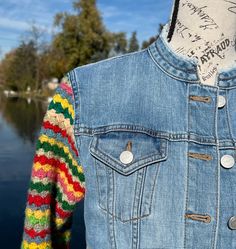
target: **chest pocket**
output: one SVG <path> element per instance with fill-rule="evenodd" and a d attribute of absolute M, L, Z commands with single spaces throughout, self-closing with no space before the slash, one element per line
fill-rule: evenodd
<path fill-rule="evenodd" d="M 95 159 L 94 162 L 94 166 L 96 171 L 97 189 L 98 199 L 100 208 L 124 222 L 134 219 L 139 219 L 151 214 L 153 196 L 156 189 L 158 180 L 157 179 L 159 169 L 161 162 L 167 159 L 167 152 L 168 140 L 164 138 L 156 137 L 151 136 L 145 133 L 130 131 L 111 131 L 106 133 L 96 134 L 93 137 L 90 143 L 89 148 L 90 152 Z"/>

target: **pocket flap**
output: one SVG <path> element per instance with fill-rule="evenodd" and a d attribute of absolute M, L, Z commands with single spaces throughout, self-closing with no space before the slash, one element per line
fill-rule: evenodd
<path fill-rule="evenodd" d="M 141 168 L 150 164 L 167 159 L 168 144 L 168 140 L 164 138 L 156 137 L 150 135 L 145 133 L 130 131 L 111 131 L 106 133 L 96 134 L 93 137 L 90 143 L 89 148 L 91 154 L 103 163 L 124 175 L 128 175 Z M 129 163 L 123 163 L 120 159 L 120 155 L 123 151 L 127 150 L 127 145 L 130 140 L 132 142 L 131 151 L 133 156 L 133 160 Z"/>

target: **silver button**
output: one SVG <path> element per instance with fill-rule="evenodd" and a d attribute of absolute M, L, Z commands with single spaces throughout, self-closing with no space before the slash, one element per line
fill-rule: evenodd
<path fill-rule="evenodd" d="M 125 164 L 131 163 L 133 160 L 133 153 L 130 151 L 127 150 L 123 151 L 120 155 L 120 161 Z"/>
<path fill-rule="evenodd" d="M 235 230 L 236 228 L 236 216 L 232 216 L 228 221 L 228 226 L 230 229 Z"/>
<path fill-rule="evenodd" d="M 226 100 L 224 96 L 220 95 L 218 97 L 218 108 L 220 108 L 224 107 L 225 103 L 226 105 Z"/>
<path fill-rule="evenodd" d="M 230 168 L 234 166 L 235 161 L 233 156 L 229 155 L 223 155 L 221 158 L 221 165 L 225 168 Z"/>

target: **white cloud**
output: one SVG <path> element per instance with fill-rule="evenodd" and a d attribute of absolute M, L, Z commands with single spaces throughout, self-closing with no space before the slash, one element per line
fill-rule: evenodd
<path fill-rule="evenodd" d="M 146 2 L 146 0 L 137 0 L 137 2 L 127 2 L 124 4 L 125 0 L 115 0 L 111 2 L 106 0 L 98 0 L 97 6 L 108 29 L 112 31 L 124 31 L 130 34 L 135 30 L 137 31 L 139 40 L 143 40 L 154 34 L 158 27 L 159 23 L 166 19 L 167 13 L 167 7 L 169 9 L 171 0 L 150 0 Z M 52 25 L 55 14 L 61 11 L 72 11 L 72 2 L 67 0 L 34 1 L 30 0 L 1 0 L 0 11 L 0 45 L 5 51 L 7 44 L 1 38 L 9 38 L 10 33 L 16 38 L 12 38 L 11 44 L 13 44 L 15 39 L 18 40 L 19 36 L 30 29 L 31 26 L 34 21 L 36 25 L 46 31 L 47 38 L 51 36 L 52 32 L 56 30 Z"/>
<path fill-rule="evenodd" d="M 18 20 L 13 20 L 8 18 L 0 17 L 0 26 L 1 28 L 12 29 L 21 31 L 25 30 L 29 28 L 29 24 L 27 22 Z"/>
<path fill-rule="evenodd" d="M 120 11 L 122 10 L 120 10 L 115 6 L 108 5 L 102 4 L 98 4 L 98 7 L 101 13 L 104 18 L 108 18 L 118 16 L 123 14 L 125 13 Z"/>
<path fill-rule="evenodd" d="M 32 22 L 28 21 L 15 20 L 8 18 L 0 17 L 0 28 L 3 28 L 9 30 L 21 31 L 25 31 L 29 30 L 32 24 L 33 24 L 33 20 Z M 41 29 L 48 33 L 50 33 L 50 32 L 49 28 L 44 25 L 40 25 L 36 23 L 36 26 Z"/>

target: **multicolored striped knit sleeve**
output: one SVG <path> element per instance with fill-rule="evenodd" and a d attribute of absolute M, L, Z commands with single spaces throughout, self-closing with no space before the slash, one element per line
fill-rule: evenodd
<path fill-rule="evenodd" d="M 85 179 L 80 161 L 79 153 L 76 144 L 74 134 L 74 98 L 71 84 L 66 75 L 57 88 L 45 114 L 37 142 L 36 146 L 36 150 L 33 162 L 30 182 L 27 196 L 27 200 L 25 212 L 24 228 L 21 249 L 68 249 L 71 236 L 72 220 L 73 212 L 77 203 L 84 198 L 85 190 Z"/>

